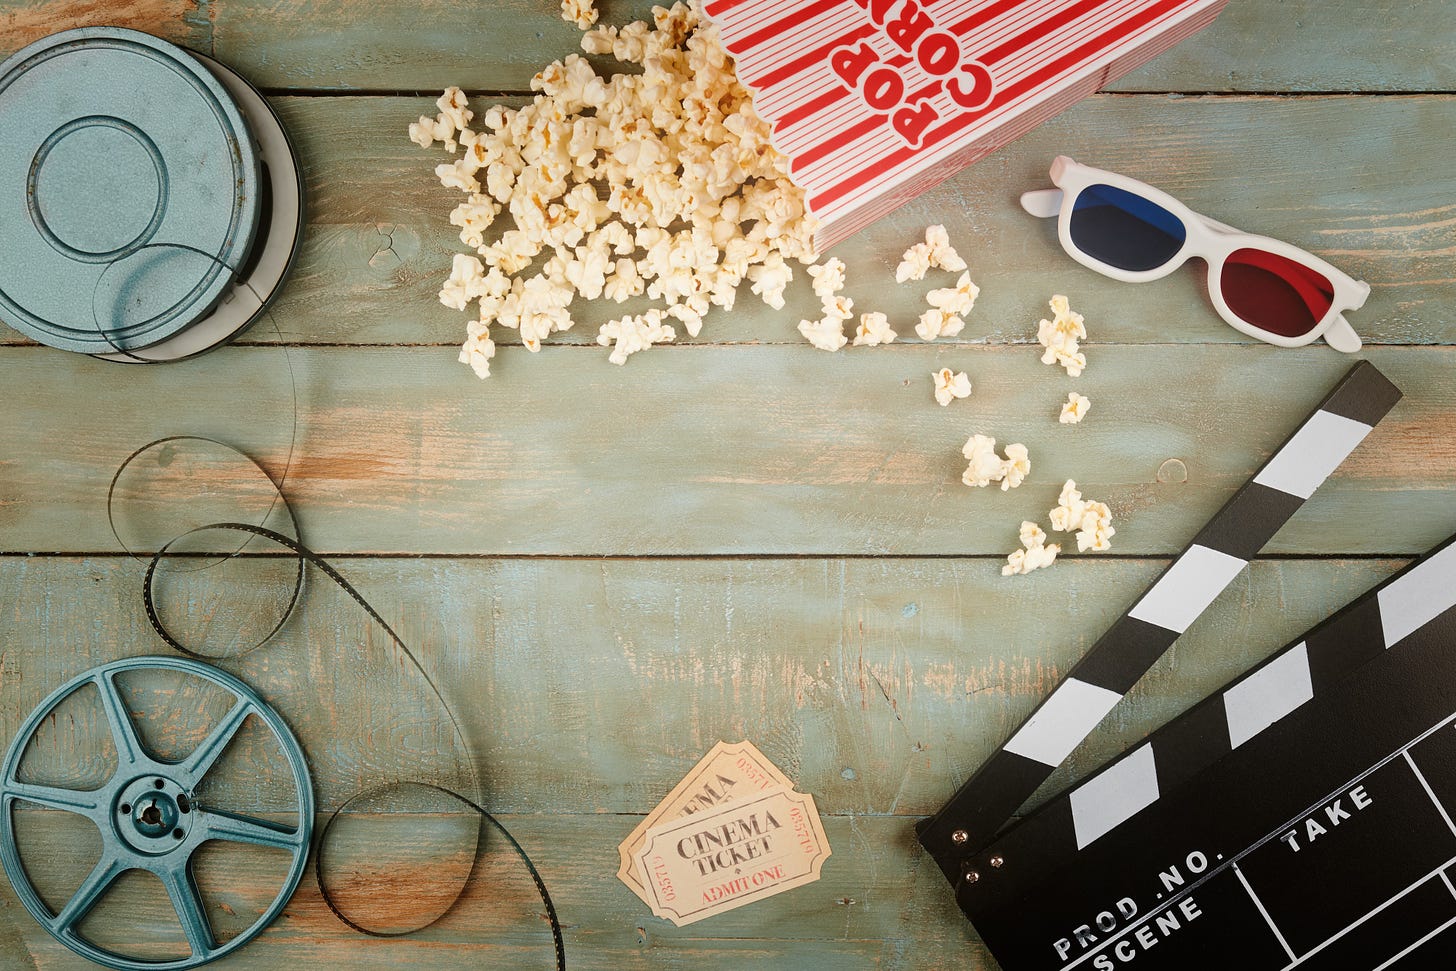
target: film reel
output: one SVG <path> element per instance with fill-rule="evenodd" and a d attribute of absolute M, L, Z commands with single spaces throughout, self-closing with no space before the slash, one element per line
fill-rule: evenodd
<path fill-rule="evenodd" d="M 232 96 L 259 159 L 257 219 L 236 248 L 214 248 L 194 234 L 162 232 L 136 239 L 91 263 L 64 316 L 69 325 L 31 333 L 36 339 L 110 361 L 150 365 L 184 361 L 226 344 L 265 316 L 275 329 L 292 398 L 292 422 L 286 453 L 275 475 L 244 450 L 205 435 L 172 434 L 149 441 L 123 459 L 107 491 L 106 512 L 115 540 L 128 555 L 147 564 L 142 591 L 148 620 L 159 637 L 186 658 L 138 658 L 91 670 L 54 692 L 31 714 L 12 744 L 0 780 L 0 856 L 19 897 L 45 929 L 70 949 L 106 967 L 158 971 L 191 968 L 231 953 L 252 940 L 280 914 L 298 883 L 309 852 L 314 795 L 301 747 L 283 722 L 248 685 L 204 662 L 235 660 L 273 641 L 300 602 L 309 566 L 325 574 L 383 629 L 449 722 L 468 796 L 428 781 L 391 778 L 344 798 L 321 828 L 315 863 L 322 901 L 341 922 L 361 933 L 380 938 L 412 933 L 439 922 L 466 893 L 463 887 L 441 896 L 442 906 L 405 929 L 376 925 L 365 910 L 356 910 L 322 864 L 325 847 L 337 859 L 339 822 L 373 799 L 420 795 L 479 818 L 479 834 L 490 826 L 519 859 L 542 901 L 559 970 L 566 966 L 561 926 L 546 886 L 523 847 L 477 800 L 481 785 L 468 738 L 445 696 L 407 645 L 346 579 L 304 545 L 284 491 L 299 436 L 298 383 L 282 331 L 269 309 L 298 252 L 303 220 L 303 186 L 297 156 L 277 115 L 246 81 L 213 60 L 140 41 L 186 64 L 207 85 Z M 196 802 L 197 774 L 182 761 L 157 760 L 142 749 L 114 689 L 115 674 L 152 667 L 192 674 L 232 693 L 239 722 L 253 713 L 266 720 L 292 768 L 300 809 L 300 826 L 289 832 Z M 111 700 L 104 705 L 115 748 L 128 757 L 105 784 L 92 791 L 24 783 L 16 771 L 37 729 L 69 696 L 92 685 Z M 274 846 L 291 853 L 291 865 L 276 895 L 246 930 L 221 943 L 209 928 L 190 870 L 196 847 L 215 839 Z M 85 939 L 76 927 L 126 870 L 146 870 L 164 881 L 186 939 L 187 957 L 159 961 L 123 954 Z M 12 808 L 25 802 L 60 809 L 94 821 L 103 839 L 103 857 L 66 903 L 52 909 L 29 878 L 17 844 Z M 223 648 L 173 624 L 187 612 L 167 610 L 164 586 L 207 570 L 246 569 L 252 574 L 270 563 L 288 564 L 277 580 L 276 611 L 244 627 L 210 609 L 194 611 L 227 642 Z M 255 522 L 213 509 L 242 499 L 261 504 Z M 198 280 L 226 283 L 225 292 L 198 297 Z M 272 544 L 292 556 L 248 555 Z M 250 607 L 220 595 L 216 605 Z M 472 862 L 478 858 L 484 835 L 476 837 Z M 202 485 L 191 493 L 177 483 Z"/>
<path fill-rule="evenodd" d="M 0 295 L 0 317 L 38 342 L 115 361 L 154 363 L 187 358 L 227 343 L 258 320 L 280 289 L 298 253 L 303 227 L 303 184 L 298 159 L 280 119 L 255 88 L 225 65 L 142 32 L 116 27 L 86 27 L 44 37 L 0 63 L 0 185 L 10 189 L 0 210 L 0 242 L 7 255 Z M 86 294 L 98 291 L 117 263 L 142 283 L 146 297 L 110 320 L 102 334 L 87 325 Z M 186 251 L 201 253 L 204 259 L 177 258 Z"/>
<path fill-rule="evenodd" d="M 264 317 L 292 269 L 302 243 L 304 215 L 303 182 L 298 159 L 283 123 L 255 87 L 225 65 L 205 55 L 189 52 L 213 73 L 238 104 L 256 141 L 261 160 L 261 208 L 259 236 L 245 262 L 236 270 L 215 255 L 208 258 L 222 264 L 233 284 L 208 314 L 175 336 L 149 346 L 128 348 L 121 336 L 102 335 L 115 350 L 92 355 L 101 359 L 126 363 L 161 363 L 194 357 L 231 342 Z"/>
<path fill-rule="evenodd" d="M 6 754 L 0 779 L 0 860 L 21 902 L 44 929 L 69 949 L 98 964 L 121 971 L 184 971 L 223 957 L 250 942 L 281 913 L 305 871 L 313 829 L 313 792 L 305 755 L 287 725 L 252 689 L 236 678 L 206 664 L 186 658 L 140 657 L 113 662 L 83 673 L 48 696 L 25 721 Z M 117 674 L 159 669 L 197 678 L 233 697 L 232 705 L 195 748 L 179 761 L 158 760 L 145 749 L 116 683 Z M 21 781 L 20 765 L 39 727 L 65 701 L 87 685 L 97 690 L 117 755 L 117 767 L 109 780 L 98 789 L 78 790 Z M 249 716 L 254 716 L 267 728 L 289 767 L 297 803 L 297 825 L 290 828 L 263 819 L 232 813 L 197 799 L 197 789 Z M 212 839 L 285 851 L 291 856 L 286 875 L 274 898 L 251 925 L 224 943 L 214 934 L 192 868 L 197 849 Z M 86 916 L 127 870 L 144 870 L 156 876 L 167 891 L 190 952 L 186 959 L 158 961 L 121 954 L 88 940 L 79 929 Z M 64 811 L 90 819 L 101 833 L 101 857 L 65 904 L 55 910 L 44 901 L 21 858 L 14 828 L 16 803 Z"/>

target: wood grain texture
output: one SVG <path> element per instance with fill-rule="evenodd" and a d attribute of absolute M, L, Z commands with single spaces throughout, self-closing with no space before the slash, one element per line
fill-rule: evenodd
<path fill-rule="evenodd" d="M 459 197 L 432 179 L 439 156 L 408 143 L 404 130 L 446 84 L 520 94 L 534 72 L 578 42 L 552 0 L 388 4 L 341 0 L 0 0 L 0 57 L 50 32 L 96 22 L 137 27 L 222 58 L 269 92 L 299 146 L 310 196 L 305 250 L 270 322 L 252 330 L 245 346 L 162 370 L 119 367 L 33 346 L 0 324 L 7 422 L 0 448 L 0 742 L 57 685 L 100 662 L 165 650 L 143 616 L 138 563 L 116 554 L 103 503 L 116 464 L 145 440 L 176 433 L 213 435 L 283 468 L 298 385 L 298 435 L 286 485 L 309 543 L 327 552 L 407 639 L 462 717 L 491 807 L 532 852 L 559 903 L 572 969 L 996 969 L 912 836 L 913 820 L 939 807 L 1351 363 L 1323 346 L 1291 352 L 1250 344 L 1213 314 L 1192 267 L 1148 287 L 1119 285 L 1075 266 L 1015 202 L 1060 152 L 1152 182 L 1227 223 L 1306 246 L 1374 286 L 1355 328 L 1375 345 L 1368 353 L 1408 397 L 1270 546 L 1282 558 L 1255 562 L 1033 799 L 1032 806 L 1104 762 L 1456 529 L 1456 179 L 1447 160 L 1456 111 L 1452 0 L 1234 2 L 1213 27 L 839 247 L 859 309 L 882 309 L 909 335 L 926 289 L 891 285 L 898 254 L 932 222 L 946 223 L 984 293 L 960 340 L 824 354 L 802 344 L 793 326 L 815 303 L 803 278 L 780 314 L 745 293 L 737 311 L 710 317 L 701 336 L 612 367 L 592 339 L 616 306 L 581 308 L 578 326 L 537 356 L 504 346 L 487 384 L 453 361 L 465 320 L 434 297 L 459 243 L 445 218 Z M 617 843 L 716 739 L 751 738 L 820 802 L 834 852 L 819 883 L 686 929 L 656 919 L 615 878 Z M 315 575 L 301 607 L 274 644 L 224 665 L 258 688 L 292 724 L 309 755 L 322 808 L 335 806 L 361 785 L 399 776 L 462 783 L 453 736 L 425 687 L 354 604 Z M 276 926 L 219 968 L 548 968 L 552 955 L 538 900 L 518 865 L 494 846 L 459 909 L 423 935 L 384 943 L 355 935 L 326 912 L 311 873 Z M 357 820 L 345 842 L 402 878 L 373 901 L 382 915 L 404 919 L 439 901 L 437 876 L 461 872 L 460 818 L 401 804 Z M 175 447 L 136 467 L 159 486 L 122 510 L 120 526 L 170 535 L 191 523 L 256 516 L 269 497 L 253 472 Z M 247 641 L 239 618 L 274 606 L 286 561 L 251 556 L 166 580 L 167 617 L 233 648 Z M 1115 555 L 1074 557 L 1026 579 L 998 575 L 1021 518 L 1043 519 L 1068 475 L 1114 507 Z M 140 677 L 127 690 L 148 742 L 180 755 L 218 715 L 217 699 L 173 679 Z M 288 808 L 280 766 L 266 737 L 245 732 L 207 787 L 215 803 L 264 813 Z M 99 781 L 109 766 L 99 720 L 80 702 L 47 724 L 35 765 L 68 781 Z M 1052 292 L 1067 292 L 1092 329 L 1087 375 L 1070 381 L 1026 346 Z M 1013 493 L 962 487 L 960 445 L 976 430 L 1030 446 L 1034 476 Z M 43 933 L 0 881 L 0 967 L 52 971 L 90 967 Z M 273 867 L 204 865 L 213 920 L 237 928 L 267 899 Z M 85 836 L 54 813 L 30 812 L 31 852 L 53 882 L 77 881 Z M 166 909 L 146 895 L 96 921 L 106 937 L 175 938 Z M 943 410 L 931 401 L 929 372 L 944 365 L 971 373 L 974 396 Z M 1058 426 L 1055 409 L 1073 387 L 1095 402 L 1085 426 Z M 604 0 L 608 22 L 645 14 L 648 0 Z"/>
<path fill-rule="evenodd" d="M 494 0 L 491 4 L 465 5 L 439 0 L 407 5 L 304 0 L 215 0 L 217 53 L 269 88 L 396 91 L 437 89 L 452 84 L 475 90 L 526 90 L 530 77 L 548 60 L 575 51 L 580 32 L 559 18 L 556 0 Z M 1451 38 L 1437 26 L 1449 22 L 1449 0 L 1376 0 L 1298 0 L 1279 3 L 1233 2 L 1215 25 L 1132 75 L 1115 89 L 1174 91 L 1379 91 L 1452 90 L 1456 85 L 1451 60 Z M 644 0 L 603 0 L 603 23 L 623 23 L 646 16 L 652 4 Z"/>
<path fill-rule="evenodd" d="M 617 844 L 639 820 L 637 816 L 525 816 L 502 819 L 535 859 L 550 889 L 564 926 L 569 968 L 611 971 L 690 971 L 738 968 L 833 968 L 885 971 L 982 971 L 996 966 L 956 907 L 937 869 L 923 859 L 913 836 L 913 821 L 905 817 L 826 818 L 827 836 L 834 851 L 819 882 L 683 929 L 652 916 L 616 877 Z M 351 968 L 548 969 L 553 963 L 549 932 L 533 887 L 507 851 L 488 842 L 478 870 L 461 903 L 438 925 L 415 936 L 386 941 L 367 938 L 344 927 L 323 905 L 311 870 L 282 917 L 260 939 L 217 966 L 241 969 L 308 968 L 332 965 Z M 435 865 L 454 862 L 462 846 L 454 831 L 439 839 L 437 819 L 393 816 L 352 821 L 349 842 L 366 846 L 373 860 L 388 859 L 399 881 L 376 890 L 379 917 L 432 912 Z M 22 967 L 27 959 L 47 971 L 79 971 L 93 966 L 70 954 L 40 929 L 0 881 L 0 933 L 12 921 L 19 945 L 0 951 L 0 959 Z M 213 921 L 235 922 L 221 906 L 256 898 L 275 886 L 272 873 L 249 857 L 229 870 L 216 893 L 203 892 Z M 132 942 L 166 935 L 176 922 L 155 903 L 110 918 L 97 931 Z M 54 868 L 74 870 L 74 830 L 59 820 L 48 820 L 32 852 Z"/>
<path fill-rule="evenodd" d="M 1135 71 L 1112 87 L 1120 91 L 1330 91 L 1353 92 L 1447 91 L 1456 90 L 1456 67 L 1452 64 L 1453 36 L 1448 28 L 1452 15 L 1451 0 L 1327 2 L 1320 0 L 1283 0 L 1277 3 L 1232 1 L 1210 28 Z"/>
<path fill-rule="evenodd" d="M 488 782 L 487 806 L 518 813 L 505 821 L 537 860 L 566 926 L 572 968 L 711 968 L 757 964 L 908 969 L 993 966 L 913 840 L 912 822 L 943 800 L 1155 572 L 1162 562 L 1071 563 L 1017 582 L 1003 582 L 981 561 L 518 561 L 370 559 L 341 566 L 415 645 L 462 715 Z M 833 852 L 820 883 L 685 930 L 652 918 L 615 879 L 615 845 L 715 739 L 753 738 L 822 807 Z M 392 771 L 424 778 L 436 752 L 420 747 L 419 700 L 365 629 L 356 605 L 316 585 L 295 622 L 275 645 L 230 665 L 284 714 L 308 751 L 323 809 Z M 1049 793 L 1077 778 L 1397 568 L 1398 561 L 1257 562 L 1161 662 L 1048 786 Z M 38 700 L 82 668 L 157 647 L 139 607 L 136 566 L 117 559 L 6 558 L 1 561 L 0 729 L 8 736 Z M 326 914 L 310 873 L 279 923 L 229 963 L 242 969 L 341 959 L 351 966 L 544 966 L 547 944 L 531 888 L 506 853 L 489 851 L 460 909 L 424 935 L 385 945 L 354 936 Z M 349 888 L 364 846 L 371 864 L 396 878 L 394 889 L 366 884 L 379 916 L 400 920 L 433 906 L 439 873 L 459 873 L 460 820 L 393 814 L 348 823 L 329 872 Z M 232 921 L 277 884 L 272 862 L 244 855 L 200 874 L 217 922 Z M 24 858 L 61 888 L 88 863 L 68 816 L 32 812 Z M 0 901 L 15 933 L 0 936 L 0 958 L 57 969 L 81 966 L 33 924 L 4 889 Z M 225 758 L 207 795 L 212 804 L 249 813 L 288 808 L 244 761 Z M 164 938 L 170 915 L 145 905 L 106 915 L 97 928 L 123 940 Z M 74 717 L 61 720 L 52 739 L 64 765 L 89 759 L 99 727 Z M 161 697 L 168 718 L 150 719 L 146 703 L 133 709 L 149 728 L 169 734 L 189 704 L 186 692 Z M 200 572 L 178 593 L 199 612 L 212 611 L 217 584 Z M 382 764 L 390 752 L 409 756 L 409 766 Z M 33 649 L 64 640 L 64 653 Z"/>
<path fill-rule="evenodd" d="M 1001 742 L 1166 563 L 1162 560 L 1070 561 L 1024 578 L 1003 578 L 988 560 L 518 560 L 369 558 L 336 563 L 414 648 L 455 707 L 474 750 L 491 809 L 530 813 L 645 813 L 720 739 L 750 738 L 830 815 L 928 815 Z M 269 647 L 223 665 L 257 689 L 284 716 L 309 754 L 321 811 L 335 807 L 349 794 L 393 776 L 464 784 L 448 723 L 420 679 L 352 601 L 317 574 L 294 621 Z M 1153 670 L 1044 790 L 1055 792 L 1254 664 L 1402 564 L 1387 560 L 1257 561 Z M 119 657 L 169 652 L 148 626 L 140 600 L 140 566 L 118 558 L 0 557 L 0 689 L 0 732 L 7 740 L 47 694 L 78 673 Z M 128 686 L 148 743 L 175 759 L 188 753 L 222 711 L 182 679 L 152 677 Z M 106 773 L 93 756 L 106 732 L 98 707 L 78 709 L 52 727 L 38 781 L 82 787 L 99 785 Z M 250 738 L 212 790 L 222 804 L 246 811 L 284 811 L 295 806 L 267 746 Z M 182 631 L 229 622 L 236 605 L 272 595 L 202 570 L 170 590 Z"/>
<path fill-rule="evenodd" d="M 881 309 L 910 341 L 927 291 L 955 279 L 940 273 L 924 284 L 897 285 L 892 276 L 903 252 L 932 222 L 944 223 L 982 291 L 961 342 L 1031 341 L 1051 293 L 1066 292 L 1091 323 L 1093 340 L 1138 343 L 1250 341 L 1220 320 L 1204 295 L 1206 272 L 1198 262 L 1154 285 L 1132 286 L 1111 281 L 1073 262 L 1060 250 L 1053 222 L 1033 220 L 1016 203 L 1021 191 L 1046 185 L 1049 160 L 1062 153 L 1145 180 L 1236 226 L 1305 245 L 1375 288 L 1365 307 L 1350 316 L 1363 336 L 1372 343 L 1454 343 L 1456 333 L 1456 174 L 1440 162 L 1446 133 L 1456 129 L 1456 98 L 1187 98 L 1104 96 L 1093 98 L 932 190 L 833 250 L 848 266 L 848 290 L 862 310 Z M 466 315 L 443 307 L 434 299 L 461 244 L 445 217 L 461 196 L 436 184 L 432 167 L 445 153 L 379 137 L 433 108 L 429 99 L 285 99 L 279 104 L 291 129 L 302 134 L 305 156 L 319 160 L 310 172 L 311 234 L 299 271 L 276 308 L 277 325 L 290 340 L 348 342 L 461 341 Z M 774 312 L 743 288 L 734 312 L 710 314 L 697 342 L 803 343 L 794 325 L 819 309 L 805 273 L 798 273 L 785 311 Z M 622 312 L 616 304 L 573 307 L 578 325 L 552 341 L 592 342 L 601 323 Z M 259 326 L 249 338 L 276 339 L 276 329 Z M 515 332 L 496 327 L 497 341 L 516 342 Z"/>
<path fill-rule="evenodd" d="M 0 5 L 0 60 L 31 43 L 51 34 L 74 28 L 100 25 L 119 26 L 143 31 L 203 53 L 213 54 L 213 22 L 216 4 L 209 0 L 55 0 L 4 0 Z"/>
<path fill-rule="evenodd" d="M 1349 316 L 1369 343 L 1454 343 L 1456 334 L 1456 174 L 1443 161 L 1447 133 L 1456 129 L 1456 97 L 1348 98 L 1188 98 L 1101 96 L 1087 102 L 955 177 L 835 249 L 848 265 L 849 293 L 863 309 L 881 309 L 909 342 L 927 290 L 954 281 L 941 272 L 923 284 L 895 285 L 892 274 L 903 250 L 932 222 L 944 223 L 983 291 L 960 343 L 1003 343 L 1031 341 L 1051 293 L 1066 292 L 1090 323 L 1092 341 L 1132 343 L 1247 343 L 1252 341 L 1222 322 L 1204 295 L 1205 273 L 1198 262 L 1157 283 L 1131 287 L 1078 266 L 1059 249 L 1052 222 L 1038 223 L 1019 209 L 1018 193 L 1045 184 L 1048 161 L 1060 152 L 1143 179 L 1234 225 L 1306 246 L 1374 286 L 1366 306 Z M 463 340 L 467 314 L 442 307 L 436 297 L 455 253 L 464 250 L 446 217 L 460 196 L 439 186 L 431 173 L 444 152 L 421 150 L 403 136 L 409 120 L 433 108 L 432 98 L 282 98 L 275 101 L 298 144 L 308 182 L 309 220 L 300 261 L 269 318 L 245 335 L 248 342 L 453 344 Z M 803 343 L 795 322 L 819 312 L 806 273 L 798 273 L 785 311 L 772 311 L 744 288 L 734 312 L 713 311 L 698 338 L 681 335 L 683 343 Z M 579 304 L 572 309 L 578 325 L 552 342 L 592 343 L 601 324 L 628 309 L 614 303 Z M 497 327 L 493 336 L 502 345 L 519 343 L 516 332 Z M 19 335 L 0 324 L 0 343 L 23 343 Z"/>
<path fill-rule="evenodd" d="M 3 349 L 11 431 L 0 444 L 0 532 L 9 551 L 118 550 L 103 513 L 107 486 L 121 461 L 141 444 L 169 434 L 206 435 L 240 447 L 281 473 L 293 417 L 289 364 L 298 387 L 298 443 L 285 488 L 303 514 L 305 538 L 324 552 L 591 555 L 715 554 L 1002 555 L 1014 547 L 1017 523 L 1045 519 L 1068 477 L 1113 508 L 1119 555 L 1175 553 L 1311 410 L 1352 362 L 1327 348 L 1183 347 L 1163 345 L 1093 347 L 1087 373 L 1073 381 L 1028 347 L 898 345 L 836 355 L 799 347 L 659 347 L 619 369 L 605 362 L 601 348 L 557 347 L 500 361 L 499 375 L 484 384 L 455 362 L 453 350 L 433 348 L 293 348 L 231 348 L 185 364 L 138 369 L 42 348 Z M 1273 554 L 1420 553 L 1451 532 L 1456 463 L 1450 416 L 1456 407 L 1456 349 L 1383 347 L 1367 354 L 1408 396 L 1269 546 Z M 217 516 L 240 485 L 237 465 L 164 479 L 142 496 L 145 512 Z M 1033 476 L 1013 492 L 964 487 L 961 447 L 973 432 L 1029 446 Z M 977 388 L 971 398 L 944 409 L 933 403 L 931 372 L 947 365 L 968 372 Z M 1072 387 L 1092 398 L 1092 413 L 1081 426 L 1058 425 L 1057 412 Z M 186 449 L 158 454 L 142 470 L 163 468 Z"/>

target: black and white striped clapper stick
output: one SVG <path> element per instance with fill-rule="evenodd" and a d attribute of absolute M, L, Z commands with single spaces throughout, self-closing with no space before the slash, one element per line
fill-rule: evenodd
<path fill-rule="evenodd" d="M 1240 747 L 1277 725 L 1282 719 L 1308 704 L 1314 704 L 1372 660 L 1391 650 L 1399 651 L 1412 635 L 1444 624 L 1449 636 L 1456 633 L 1456 539 L 1453 535 L 1439 547 L 1324 620 L 1254 668 L 1169 722 L 1128 753 L 1048 802 L 976 854 L 970 862 L 982 879 L 961 890 L 1014 897 L 1034 875 L 1044 876 L 1056 860 L 1068 860 Z M 1016 862 L 1015 866 L 991 867 L 990 858 Z"/>
<path fill-rule="evenodd" d="M 990 842 L 1005 823 L 1265 545 L 1401 398 L 1401 392 L 1372 364 L 1362 361 L 1353 367 L 1318 407 L 1198 534 L 1190 545 L 1092 648 L 1001 748 L 968 780 L 940 812 L 917 825 L 918 838 L 953 884 L 960 882 L 975 852 Z"/>

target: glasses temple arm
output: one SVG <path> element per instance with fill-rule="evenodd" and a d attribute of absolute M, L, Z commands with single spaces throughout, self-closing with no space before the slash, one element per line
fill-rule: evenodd
<path fill-rule="evenodd" d="M 1064 195 L 1061 189 L 1056 188 L 1025 192 L 1021 195 L 1020 202 L 1024 210 L 1031 214 L 1040 218 L 1050 218 L 1058 216 L 1062 205 Z"/>

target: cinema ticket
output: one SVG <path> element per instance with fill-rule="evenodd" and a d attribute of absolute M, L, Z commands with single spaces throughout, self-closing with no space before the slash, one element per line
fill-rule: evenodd
<path fill-rule="evenodd" d="M 635 861 L 650 829 L 660 823 L 699 813 L 752 794 L 779 787 L 792 788 L 792 782 L 751 743 L 745 740 L 737 743 L 718 742 L 619 846 L 620 863 L 618 877 L 640 898 L 651 906 L 653 902 L 638 875 Z"/>
<path fill-rule="evenodd" d="M 815 881 L 830 851 L 812 796 L 780 786 L 652 827 L 635 859 L 638 875 L 654 913 L 682 926 Z"/>

